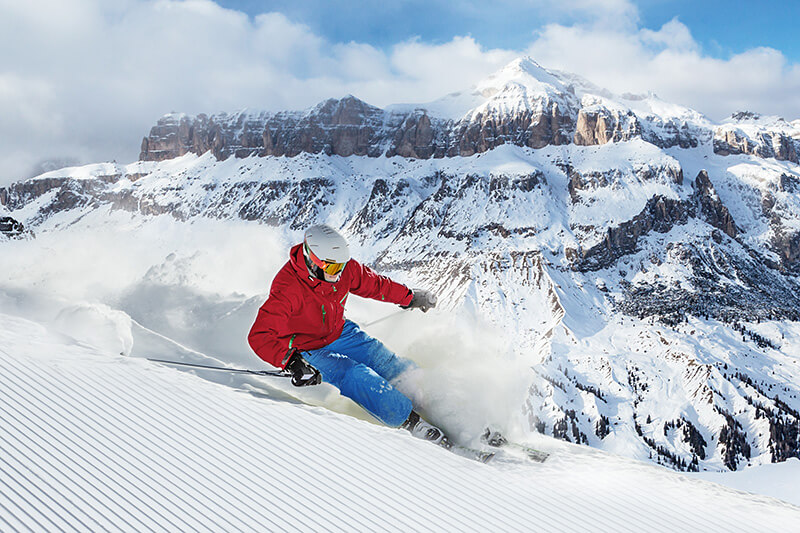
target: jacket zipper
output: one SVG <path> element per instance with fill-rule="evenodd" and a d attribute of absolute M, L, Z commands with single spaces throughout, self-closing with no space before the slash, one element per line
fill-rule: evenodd
<path fill-rule="evenodd" d="M 324 304 L 321 306 L 322 312 L 322 322 L 324 326 L 325 324 L 325 320 L 326 312 Z"/>

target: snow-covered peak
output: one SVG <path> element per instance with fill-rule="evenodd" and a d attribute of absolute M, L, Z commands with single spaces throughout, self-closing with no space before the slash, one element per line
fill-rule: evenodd
<path fill-rule="evenodd" d="M 576 103 L 574 88 L 557 74 L 542 67 L 529 57 L 522 57 L 513 61 L 497 72 L 484 79 L 475 86 L 474 93 L 488 99 L 483 103 L 472 109 L 468 115 L 473 121 L 479 116 L 505 116 L 528 112 L 540 113 L 550 102 L 556 102 L 562 110 L 575 107 Z"/>
<path fill-rule="evenodd" d="M 526 56 L 516 59 L 468 89 L 451 93 L 428 103 L 420 104 L 398 104 L 387 107 L 387 111 L 394 113 L 406 113 L 419 109 L 423 109 L 432 116 L 454 120 L 465 118 L 468 120 L 479 111 L 485 112 L 489 108 L 498 108 L 504 112 L 510 112 L 531 107 L 525 103 L 543 97 L 554 99 L 565 93 L 571 93 L 571 80 L 565 81 L 560 75 L 544 68 L 531 58 Z"/>
<path fill-rule="evenodd" d="M 741 124 L 739 123 L 754 124 L 771 124 L 784 119 L 776 116 L 765 116 L 759 113 L 750 111 L 739 111 L 732 114 L 721 122 L 726 123 L 734 123 Z"/>
<path fill-rule="evenodd" d="M 338 105 L 340 102 L 357 101 L 361 101 L 361 100 L 349 93 L 339 98 L 328 98 L 308 107 L 303 111 L 305 115 L 310 115 L 318 113 L 322 110 L 327 107 Z"/>
<path fill-rule="evenodd" d="M 327 117 L 335 122 L 339 122 L 343 120 L 346 123 L 358 124 L 370 115 L 374 115 L 384 113 L 381 109 L 371 105 L 351 94 L 347 94 L 340 98 L 330 98 L 319 103 L 305 110 L 302 114 L 303 118 L 322 117 Z"/>
<path fill-rule="evenodd" d="M 773 128 L 779 127 L 791 127 L 789 123 L 783 118 L 775 115 L 762 115 L 759 113 L 748 111 L 739 111 L 731 115 L 722 121 L 723 124 L 727 124 L 750 125 Z"/>
<path fill-rule="evenodd" d="M 693 109 L 674 103 L 663 100 L 653 92 L 650 92 L 645 95 L 633 95 L 627 94 L 615 97 L 618 102 L 642 117 L 657 117 L 664 121 L 675 120 L 704 127 L 711 127 L 712 123 L 705 115 Z"/>
<path fill-rule="evenodd" d="M 722 121 L 718 129 L 721 133 L 738 130 L 753 138 L 764 134 L 791 137 L 796 139 L 800 139 L 800 120 L 796 121 L 790 123 L 783 118 L 775 115 L 762 115 L 758 113 L 747 111 L 739 111 Z"/>
<path fill-rule="evenodd" d="M 39 180 L 57 178 L 67 178 L 79 180 L 84 180 L 94 179 L 106 176 L 118 176 L 124 173 L 127 167 L 132 167 L 137 166 L 136 163 L 129 165 L 119 165 L 113 162 L 104 162 L 86 165 L 66 167 L 43 173 L 33 178 L 35 180 Z"/>
<path fill-rule="evenodd" d="M 171 111 L 171 112 L 167 113 L 161 117 L 161 121 L 178 123 L 185 118 L 189 118 L 188 113 Z"/>
<path fill-rule="evenodd" d="M 491 97 L 505 90 L 513 90 L 517 87 L 523 88 L 529 92 L 536 93 L 542 93 L 550 95 L 554 93 L 563 93 L 569 90 L 567 85 L 553 73 L 542 67 L 530 57 L 522 57 L 516 59 L 501 69 L 478 83 L 475 87 L 475 91 L 485 97 Z"/>

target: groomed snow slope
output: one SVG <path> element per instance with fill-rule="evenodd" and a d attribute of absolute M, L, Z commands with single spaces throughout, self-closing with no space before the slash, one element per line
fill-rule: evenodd
<path fill-rule="evenodd" d="M 649 465 L 552 440 L 543 444 L 555 454 L 545 465 L 523 463 L 510 457 L 489 466 L 466 460 L 397 431 L 315 408 L 267 399 L 143 360 L 110 355 L 50 332 L 35 322 L 0 314 L 0 530 L 261 531 L 414 531 L 800 531 L 800 508 L 773 499 L 745 494 Z"/>

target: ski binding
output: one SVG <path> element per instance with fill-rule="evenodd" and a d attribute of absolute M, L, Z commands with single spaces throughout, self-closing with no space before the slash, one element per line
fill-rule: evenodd
<path fill-rule="evenodd" d="M 481 437 L 481 442 L 496 448 L 511 448 L 521 451 L 529 459 L 536 462 L 543 463 L 550 455 L 549 453 L 521 444 L 508 441 L 502 434 L 496 431 L 492 431 L 488 427 Z"/>

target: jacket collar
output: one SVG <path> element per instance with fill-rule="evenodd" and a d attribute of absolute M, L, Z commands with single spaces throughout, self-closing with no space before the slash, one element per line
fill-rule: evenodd
<path fill-rule="evenodd" d="M 290 251 L 290 262 L 292 269 L 299 279 L 300 279 L 315 290 L 322 288 L 324 290 L 330 286 L 332 291 L 333 284 L 325 282 L 311 275 L 306 264 L 302 249 L 302 243 L 292 247 Z"/>
<path fill-rule="evenodd" d="M 302 250 L 302 243 L 292 247 L 290 251 L 290 263 L 295 274 L 301 279 L 307 282 L 311 285 L 315 286 L 322 282 L 311 275 L 306 265 Z"/>

